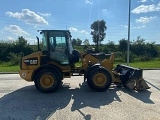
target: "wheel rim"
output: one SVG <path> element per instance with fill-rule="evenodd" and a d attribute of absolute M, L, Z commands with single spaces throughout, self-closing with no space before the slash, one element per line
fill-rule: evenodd
<path fill-rule="evenodd" d="M 54 78 L 50 75 L 43 75 L 40 79 L 40 83 L 43 88 L 51 88 L 49 87 L 53 86 L 54 82 L 55 82 Z"/>
<path fill-rule="evenodd" d="M 106 82 L 107 84 L 107 79 L 106 75 L 105 75 L 102 73 L 98 73 L 94 76 L 93 81 L 96 86 L 102 87 L 105 86 Z"/>

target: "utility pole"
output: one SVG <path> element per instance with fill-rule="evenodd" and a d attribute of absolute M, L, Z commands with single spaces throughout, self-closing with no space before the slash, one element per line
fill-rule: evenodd
<path fill-rule="evenodd" d="M 130 16 L 131 4 L 131 0 L 129 0 L 129 9 L 128 13 L 129 11 L 128 20 L 128 37 L 127 50 L 127 64 L 129 67 L 129 58 L 130 44 Z"/>

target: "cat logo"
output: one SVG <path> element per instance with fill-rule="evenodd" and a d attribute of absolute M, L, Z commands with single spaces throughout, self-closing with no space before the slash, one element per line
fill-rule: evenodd
<path fill-rule="evenodd" d="M 25 59 L 24 62 L 26 65 L 38 65 L 38 58 L 34 57 L 36 58 L 33 58 Z"/>
<path fill-rule="evenodd" d="M 30 60 L 30 64 L 33 65 L 38 64 L 37 60 Z"/>

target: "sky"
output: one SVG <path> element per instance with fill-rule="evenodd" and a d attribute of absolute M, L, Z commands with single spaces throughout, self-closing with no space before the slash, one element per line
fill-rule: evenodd
<path fill-rule="evenodd" d="M 36 36 L 40 36 L 37 30 L 46 30 L 44 29 L 51 30 L 51 29 L 58 30 L 70 30 L 73 38 L 79 38 L 83 41 L 87 38 L 91 44 L 93 44 L 92 40 L 92 36 L 90 34 L 91 30 L 90 26 L 94 21 L 101 20 L 105 20 L 107 28 L 106 32 L 106 36 L 103 42 L 105 45 L 109 41 L 113 41 L 116 45 L 120 39 L 124 39 L 122 38 L 128 39 L 128 26 L 129 4 L 129 0 L 31 0 L 1 0 L 0 9 L 0 40 L 7 41 L 11 41 L 16 40 L 19 36 L 23 36 L 31 44 L 36 44 Z M 156 44 L 160 44 L 160 0 L 131 0 L 130 23 L 130 41 L 136 40 L 139 35 L 141 38 L 145 39 L 145 42 L 155 42 Z"/>

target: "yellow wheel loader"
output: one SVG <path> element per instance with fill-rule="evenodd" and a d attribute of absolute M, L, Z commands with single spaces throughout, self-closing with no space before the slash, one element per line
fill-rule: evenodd
<path fill-rule="evenodd" d="M 100 59 L 100 56 L 105 56 L 105 54 L 102 54 L 86 52 L 79 53 L 78 51 L 73 49 L 70 32 L 67 30 L 39 30 L 40 34 L 42 38 L 42 50 L 39 49 L 39 39 L 37 36 L 38 44 L 38 52 L 33 53 L 29 55 L 22 57 L 20 63 L 20 70 L 19 75 L 20 73 L 21 78 L 27 81 L 34 81 L 36 87 L 39 91 L 47 93 L 50 92 L 54 92 L 61 85 L 64 78 L 69 78 L 75 73 L 79 74 L 84 75 L 84 81 L 87 81 L 89 87 L 95 91 L 104 91 L 108 89 L 112 83 L 119 84 L 123 86 L 126 86 L 131 89 L 138 90 L 144 90 L 149 88 L 145 81 L 142 77 L 142 70 L 123 65 L 118 65 L 115 69 L 113 68 L 114 58 L 114 54 L 106 55 L 107 57 L 103 59 Z M 81 62 L 82 66 L 77 68 L 74 63 Z"/>

